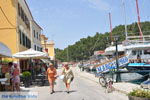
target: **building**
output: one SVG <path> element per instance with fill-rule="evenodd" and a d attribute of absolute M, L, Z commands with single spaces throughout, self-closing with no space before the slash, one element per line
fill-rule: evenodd
<path fill-rule="evenodd" d="M 32 45 L 36 45 L 36 50 L 41 50 L 40 40 L 40 36 L 42 28 L 34 21 L 33 17 L 29 8 L 25 0 L 0 0 L 0 36 L 0 42 L 1 42 L 7 45 L 11 50 L 12 54 L 19 52 L 24 51 L 32 47 L 33 48 L 35 47 Z M 28 63 L 29 65 L 28 60 L 20 60 L 21 68 L 23 70 L 27 69 Z M 35 34 L 37 36 L 32 38 L 33 35 L 34 37 L 34 31 L 35 29 Z"/>
<path fill-rule="evenodd" d="M 53 41 L 48 41 L 48 38 L 44 35 L 42 33 L 41 38 L 41 43 L 43 48 L 43 52 L 47 52 L 49 55 L 51 59 L 51 60 L 55 60 L 55 56 L 54 45 L 55 45 Z"/>
<path fill-rule="evenodd" d="M 35 21 L 30 21 L 31 25 L 31 45 L 33 49 L 38 51 L 42 51 L 41 38 L 41 36 L 40 38 L 42 29 Z"/>
<path fill-rule="evenodd" d="M 55 46 L 54 41 L 50 40 L 52 41 L 48 41 L 46 45 L 47 50 L 49 55 L 51 59 L 51 60 L 55 60 L 55 55 L 54 44 Z"/>

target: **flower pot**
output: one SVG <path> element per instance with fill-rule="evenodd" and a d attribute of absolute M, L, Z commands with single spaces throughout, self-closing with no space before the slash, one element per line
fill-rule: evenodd
<path fill-rule="evenodd" d="M 31 85 L 30 81 L 30 77 L 24 77 L 23 81 L 24 80 L 23 82 L 25 87 L 30 87 L 30 83 Z"/>
<path fill-rule="evenodd" d="M 129 100 L 150 100 L 150 98 L 137 97 L 133 96 L 128 96 Z"/>

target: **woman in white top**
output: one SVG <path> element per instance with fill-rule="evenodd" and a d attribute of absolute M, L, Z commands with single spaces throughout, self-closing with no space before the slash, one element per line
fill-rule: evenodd
<path fill-rule="evenodd" d="M 69 93 L 70 85 L 71 82 L 73 81 L 74 77 L 73 73 L 71 69 L 72 68 L 68 68 L 70 67 L 66 64 L 64 67 L 62 74 L 63 76 L 64 74 L 64 79 L 63 80 L 65 84 L 67 89 L 67 93 Z"/>

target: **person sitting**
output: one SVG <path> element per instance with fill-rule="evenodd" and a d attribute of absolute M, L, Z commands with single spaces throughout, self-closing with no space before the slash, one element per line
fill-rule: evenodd
<path fill-rule="evenodd" d="M 8 68 L 5 74 L 5 78 L 7 78 L 7 80 L 5 84 L 5 90 L 7 91 L 11 91 L 12 89 L 12 85 L 11 87 L 10 81 L 11 77 L 9 69 Z"/>

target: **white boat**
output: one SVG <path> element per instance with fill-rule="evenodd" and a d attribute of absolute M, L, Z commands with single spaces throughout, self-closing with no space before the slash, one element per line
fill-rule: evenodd
<path fill-rule="evenodd" d="M 150 43 L 149 39 L 150 41 L 150 36 L 144 36 L 143 40 L 141 40 L 139 36 L 131 36 L 133 37 L 128 37 L 128 38 L 132 39 L 127 41 L 122 44 L 118 45 L 118 52 L 119 56 L 126 55 L 128 59 L 129 62 L 128 63 L 126 66 L 126 68 L 130 71 L 134 71 L 143 75 L 147 75 L 146 74 L 150 73 Z M 112 58 L 115 57 L 116 53 L 116 48 L 115 46 L 111 46 L 105 49 L 105 55 L 109 57 L 111 56 Z M 140 39 L 134 39 L 138 37 Z"/>

